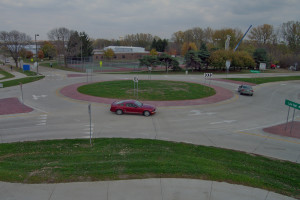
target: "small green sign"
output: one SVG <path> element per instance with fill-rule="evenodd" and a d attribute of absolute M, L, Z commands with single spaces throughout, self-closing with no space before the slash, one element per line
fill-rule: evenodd
<path fill-rule="evenodd" d="M 251 73 L 260 73 L 260 71 L 258 70 L 250 70 Z"/>
<path fill-rule="evenodd" d="M 296 103 L 286 99 L 285 101 L 285 105 L 286 105 L 293 108 L 300 110 L 300 104 Z"/>

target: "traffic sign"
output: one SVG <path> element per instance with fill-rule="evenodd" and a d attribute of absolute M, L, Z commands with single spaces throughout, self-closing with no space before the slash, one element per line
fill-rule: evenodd
<path fill-rule="evenodd" d="M 286 99 L 285 101 L 285 105 L 286 105 L 295 109 L 296 109 L 300 110 L 300 104 L 294 102 Z"/>
<path fill-rule="evenodd" d="M 250 70 L 251 73 L 260 73 L 260 71 L 258 70 Z"/>
<path fill-rule="evenodd" d="M 226 60 L 226 69 L 229 69 L 231 64 L 231 61 L 230 60 Z"/>
<path fill-rule="evenodd" d="M 134 82 L 138 83 L 138 77 L 134 77 L 133 80 Z"/>
<path fill-rule="evenodd" d="M 204 73 L 204 77 L 206 78 L 207 77 L 212 77 L 213 75 L 213 73 Z"/>

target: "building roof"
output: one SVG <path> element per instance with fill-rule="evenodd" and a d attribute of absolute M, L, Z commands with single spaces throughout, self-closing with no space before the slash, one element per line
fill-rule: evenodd
<path fill-rule="evenodd" d="M 104 50 L 111 49 L 116 53 L 143 53 L 147 52 L 145 50 L 145 48 L 140 47 L 136 47 L 120 46 L 107 46 L 109 47 L 105 47 Z"/>

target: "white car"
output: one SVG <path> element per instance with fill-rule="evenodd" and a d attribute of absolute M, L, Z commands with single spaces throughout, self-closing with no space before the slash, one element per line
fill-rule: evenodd
<path fill-rule="evenodd" d="M 238 92 L 241 94 L 246 94 L 252 96 L 253 96 L 254 91 L 253 90 L 252 86 L 248 85 L 240 85 L 238 88 Z"/>

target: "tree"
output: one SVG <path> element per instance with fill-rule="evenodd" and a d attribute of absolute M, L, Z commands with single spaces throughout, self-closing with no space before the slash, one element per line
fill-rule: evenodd
<path fill-rule="evenodd" d="M 109 48 L 109 50 L 108 48 L 105 52 L 104 50 L 104 57 L 110 60 L 111 59 L 115 56 L 115 54 L 113 50 Z"/>
<path fill-rule="evenodd" d="M 174 71 L 179 69 L 179 63 L 176 59 L 165 53 L 162 53 L 162 54 L 158 56 L 158 60 L 164 65 L 165 65 L 166 69 L 167 72 L 170 67 L 174 70 Z"/>
<path fill-rule="evenodd" d="M 0 32 L 0 44 L 9 54 L 13 59 L 15 63 L 16 67 L 18 67 L 18 59 L 22 50 L 27 45 L 31 43 L 31 37 L 27 35 L 24 33 L 19 32 L 15 30 L 14 31 L 8 32 L 4 31 Z"/>
<path fill-rule="evenodd" d="M 150 54 L 150 55 L 155 56 L 159 55 L 158 54 L 158 51 L 157 53 L 156 49 L 151 49 Z"/>
<path fill-rule="evenodd" d="M 103 49 L 108 46 L 111 46 L 112 45 L 112 41 L 105 39 L 97 39 L 93 41 L 92 40 L 92 45 L 94 49 Z"/>
<path fill-rule="evenodd" d="M 195 43 L 185 43 L 182 45 L 181 54 L 184 55 L 190 50 L 192 50 L 197 51 L 197 47 Z"/>
<path fill-rule="evenodd" d="M 48 58 L 49 58 L 49 60 L 53 58 L 53 56 L 54 58 L 56 54 L 56 50 L 53 44 L 47 41 L 45 41 L 42 46 L 41 49 L 43 52 L 45 57 Z"/>
<path fill-rule="evenodd" d="M 236 29 L 226 28 L 228 29 L 222 29 L 214 31 L 212 38 L 216 45 L 219 49 L 224 49 L 225 47 L 225 42 L 227 39 L 227 35 L 231 36 L 230 37 L 230 41 L 229 45 L 230 49 L 233 49 L 238 43 L 242 37 L 243 35 L 241 31 L 242 30 Z"/>
<path fill-rule="evenodd" d="M 68 57 L 67 45 L 70 38 L 74 31 L 72 30 L 70 30 L 64 27 L 60 27 L 62 28 L 58 28 L 52 29 L 52 30 L 48 32 L 48 37 L 51 41 L 55 42 L 56 40 L 56 47 L 58 55 L 63 55 L 64 57 L 64 63 L 67 68 L 67 55 Z"/>
<path fill-rule="evenodd" d="M 249 38 L 253 41 L 259 44 L 263 44 L 264 45 L 268 43 L 273 43 L 276 37 L 275 32 L 273 26 L 268 24 L 265 24 L 260 26 L 252 28 L 249 34 Z"/>
<path fill-rule="evenodd" d="M 93 51 L 94 47 L 93 49 L 93 44 L 91 40 L 88 35 L 84 32 L 80 32 L 80 39 L 82 43 L 82 51 L 83 57 L 87 57 L 92 56 Z"/>
<path fill-rule="evenodd" d="M 199 51 L 198 55 L 200 58 L 202 62 L 202 64 L 208 66 L 210 54 L 209 51 L 208 51 L 205 43 L 202 43 Z"/>
<path fill-rule="evenodd" d="M 284 41 L 286 41 L 291 50 L 295 53 L 300 53 L 300 22 L 298 21 L 288 21 L 290 22 L 284 23 L 282 24 L 281 31 Z"/>
<path fill-rule="evenodd" d="M 184 33 L 181 31 L 179 31 L 174 33 L 173 32 L 171 40 L 172 42 L 172 49 L 174 49 L 179 54 L 181 53 L 181 49 L 184 42 Z"/>
<path fill-rule="evenodd" d="M 258 64 L 262 62 L 264 63 L 268 62 L 268 56 L 266 50 L 262 48 L 259 48 L 255 50 L 253 54 L 253 57 L 256 63 Z"/>
<path fill-rule="evenodd" d="M 168 44 L 168 42 L 165 38 L 164 40 L 158 39 L 157 41 L 154 37 L 153 43 L 152 41 L 151 49 L 154 49 L 159 52 L 165 52 L 166 48 Z"/>
<path fill-rule="evenodd" d="M 160 64 L 160 63 L 157 56 L 149 55 L 144 56 L 143 58 L 139 59 L 140 63 L 139 66 L 155 67 L 157 67 L 155 66 Z"/>
<path fill-rule="evenodd" d="M 231 67 L 235 68 L 234 69 L 234 71 L 237 67 L 238 69 L 247 68 L 253 68 L 255 65 L 255 63 L 253 59 L 247 52 L 237 51 L 236 52 L 232 51 L 221 50 L 217 50 L 212 53 L 209 59 L 210 60 L 210 64 L 216 68 L 218 68 L 221 70 L 225 70 L 226 61 L 229 60 L 231 61 Z"/>
<path fill-rule="evenodd" d="M 154 38 L 159 38 L 156 36 L 152 36 L 151 34 L 139 33 L 140 34 L 136 34 L 126 35 L 123 40 L 122 43 L 127 46 L 131 46 L 142 47 L 149 50 L 153 41 Z"/>
<path fill-rule="evenodd" d="M 200 57 L 199 56 L 199 52 L 198 52 L 194 50 L 190 50 L 186 53 L 185 57 L 186 69 L 191 68 L 192 70 L 195 69 L 201 70 L 201 65 L 202 61 Z"/>
<path fill-rule="evenodd" d="M 42 50 L 39 50 L 38 54 L 38 58 L 41 59 L 45 58 L 44 57 L 44 54 Z"/>
<path fill-rule="evenodd" d="M 73 32 L 70 36 L 69 40 L 67 44 L 67 56 L 74 57 L 72 58 L 81 57 L 81 44 L 82 46 L 79 34 L 76 30 L 75 32 Z"/>

